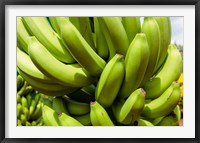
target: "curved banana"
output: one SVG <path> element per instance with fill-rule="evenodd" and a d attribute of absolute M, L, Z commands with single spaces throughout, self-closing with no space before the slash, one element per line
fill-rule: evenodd
<path fill-rule="evenodd" d="M 39 70 L 38 69 L 33 63 L 29 56 L 30 55 L 28 55 L 24 52 L 18 48 L 17 49 L 17 67 L 22 71 L 28 75 L 36 79 L 40 80 L 44 82 L 52 82 L 52 80 L 45 75 Z"/>
<path fill-rule="evenodd" d="M 124 27 L 119 17 L 100 17 L 104 22 L 107 28 L 110 35 L 111 40 L 117 53 L 124 55 L 126 55 L 126 51 L 127 51 L 129 45 L 129 41 Z"/>
<path fill-rule="evenodd" d="M 27 53 L 28 53 L 28 39 L 30 36 L 30 35 L 27 30 L 22 21 L 22 17 L 17 17 L 17 46 L 21 49 Z"/>
<path fill-rule="evenodd" d="M 129 42 L 129 44 L 131 43 L 134 38 L 136 34 L 141 32 L 141 30 L 140 17 L 122 17 L 122 23 L 126 32 Z"/>
<path fill-rule="evenodd" d="M 73 115 L 81 115 L 86 114 L 90 112 L 90 105 L 88 103 L 78 102 L 69 98 L 63 98 L 65 99 L 67 104 L 66 104 L 68 112 Z"/>
<path fill-rule="evenodd" d="M 20 70 L 18 70 L 21 76 L 33 87 L 37 90 L 40 90 L 41 93 L 43 93 L 42 91 L 47 91 L 51 92 L 51 90 L 53 94 L 53 92 L 57 93 L 55 92 L 62 93 L 63 91 L 63 95 L 71 93 L 77 90 L 77 88 L 72 87 L 68 87 L 55 83 L 50 83 L 42 82 L 42 80 L 40 81 L 36 79 L 34 79 L 30 76 L 25 73 L 19 69 Z M 43 94 L 48 93 L 46 92 Z M 60 96 L 60 94 L 57 95 Z"/>
<path fill-rule="evenodd" d="M 118 92 L 119 91 L 124 78 L 125 71 L 124 64 L 124 60 L 123 55 L 117 54 L 106 64 L 106 65 L 101 75 L 96 88 L 95 93 L 95 100 L 105 108 L 107 108 L 111 106 L 117 96 Z"/>
<path fill-rule="evenodd" d="M 62 17 L 57 17 L 55 18 L 59 20 L 59 26 L 61 34 L 61 38 L 63 39 L 65 43 L 68 47 L 68 49 L 72 55 L 81 66 L 85 68 L 88 72 L 94 76 L 99 76 L 101 73 L 106 63 L 91 47 L 86 41 L 81 34 L 76 28 L 69 20 L 68 18 Z"/>
<path fill-rule="evenodd" d="M 113 112 L 115 117 L 118 122 L 127 125 L 133 125 L 136 120 L 138 119 L 142 112 L 144 107 L 145 101 L 145 91 L 141 88 L 140 88 L 131 93 L 131 94 L 126 100 L 122 99 L 120 99 L 113 104 L 112 107 Z"/>
<path fill-rule="evenodd" d="M 96 38 L 96 51 L 99 56 L 106 60 L 108 58 L 109 54 L 109 48 L 106 40 L 103 34 L 103 32 L 100 25 L 99 24 L 97 17 L 94 17 L 94 30 Z"/>
<path fill-rule="evenodd" d="M 116 51 L 115 46 L 113 42 L 112 43 L 112 38 L 111 37 L 108 29 L 102 17 L 97 17 L 98 22 L 100 27 L 100 29 L 102 32 L 104 36 L 108 46 L 109 56 L 107 60 L 108 62 L 114 55 L 115 57 Z"/>
<path fill-rule="evenodd" d="M 178 126 L 179 124 L 179 123 L 175 115 L 167 115 L 169 116 L 165 116 L 156 126 Z"/>
<path fill-rule="evenodd" d="M 43 120 L 45 124 L 45 125 L 50 126 L 59 126 L 60 124 L 59 117 L 57 113 L 55 112 L 57 111 L 55 111 L 51 108 L 45 105 L 44 105 L 42 109 L 42 114 Z"/>
<path fill-rule="evenodd" d="M 93 126 L 114 126 L 114 125 L 108 114 L 104 108 L 96 101 L 92 102 L 90 102 L 90 119 Z"/>
<path fill-rule="evenodd" d="M 156 21 L 153 17 L 145 17 L 144 20 L 141 31 L 143 33 L 146 35 L 149 47 L 150 53 L 148 65 L 142 83 L 145 83 L 151 77 L 152 77 L 155 67 L 158 61 L 160 49 L 160 32 L 159 27 Z"/>
<path fill-rule="evenodd" d="M 182 71 L 183 61 L 182 62 L 182 57 L 179 51 L 175 45 L 171 44 L 168 48 L 168 53 L 167 58 L 161 70 L 151 79 L 144 84 L 143 87 L 146 92 L 146 98 L 156 98 L 160 96 L 171 84 L 172 82 L 177 80 L 180 75 Z"/>
<path fill-rule="evenodd" d="M 60 125 L 63 126 L 83 126 L 81 123 L 72 117 L 64 113 L 59 114 L 59 117 L 58 117 Z"/>
<path fill-rule="evenodd" d="M 68 110 L 67 109 L 66 105 L 63 100 L 62 97 L 55 97 L 54 99 L 53 97 L 52 108 L 52 109 L 56 111 L 58 114 L 62 113 L 69 114 Z"/>
<path fill-rule="evenodd" d="M 75 61 L 74 59 L 68 51 L 66 47 L 64 47 L 64 46 L 59 39 L 60 38 L 57 34 L 52 28 L 48 22 L 47 18 L 45 17 L 22 17 L 23 21 L 36 38 L 46 47 L 51 54 L 59 60 L 66 63 L 74 63 Z"/>
<path fill-rule="evenodd" d="M 18 92 L 20 88 L 21 89 L 24 83 L 24 80 L 21 75 L 17 75 L 17 90 Z"/>
<path fill-rule="evenodd" d="M 157 71 L 164 61 L 167 55 L 168 44 L 169 45 L 171 41 L 171 22 L 169 17 L 154 17 L 154 18 L 158 24 L 160 31 L 160 47 L 159 58 L 155 68 L 154 71 L 155 72 Z"/>
<path fill-rule="evenodd" d="M 143 119 L 141 119 L 141 118 L 137 120 L 137 126 L 154 126 L 150 121 Z"/>
<path fill-rule="evenodd" d="M 176 106 L 177 105 L 180 98 L 180 94 L 179 83 L 175 82 L 172 82 L 170 86 L 166 89 L 162 95 L 157 98 L 153 100 L 149 103 L 145 104 L 145 106 L 143 111 L 142 116 L 149 118 L 155 118 L 168 115 L 169 113 L 173 111 L 173 110 Z"/>
<path fill-rule="evenodd" d="M 96 51 L 96 48 L 94 43 L 92 29 L 91 30 L 91 25 L 89 17 L 77 17 L 79 21 L 80 25 L 79 23 L 80 27 L 80 32 L 83 37 L 94 51 Z"/>
<path fill-rule="evenodd" d="M 91 126 L 90 113 L 86 113 L 88 114 L 77 116 L 73 116 L 73 118 L 74 118 L 82 124 L 82 125 L 87 126 Z"/>
<path fill-rule="evenodd" d="M 49 77 L 53 79 L 59 83 L 65 86 L 77 87 L 81 87 L 86 86 L 94 82 L 95 82 L 94 77 L 93 77 L 78 64 L 68 64 L 68 65 L 61 62 L 54 57 L 49 52 L 35 37 L 31 37 L 30 40 L 29 47 L 29 51 L 30 57 L 33 62 L 37 67 L 43 73 Z"/>
<path fill-rule="evenodd" d="M 142 81 L 144 76 L 145 76 L 145 72 L 147 68 L 148 64 L 149 58 L 150 53 L 148 44 L 146 36 L 144 33 L 137 33 L 133 41 L 131 43 L 127 51 L 127 53 L 125 59 L 125 78 L 123 82 L 122 86 L 119 92 L 118 96 L 122 98 L 126 98 L 135 90 L 139 87 Z"/>

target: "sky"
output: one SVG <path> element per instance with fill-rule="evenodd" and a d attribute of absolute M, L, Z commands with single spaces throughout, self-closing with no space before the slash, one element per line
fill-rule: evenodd
<path fill-rule="evenodd" d="M 184 20 L 183 22 L 184 18 L 183 17 L 179 17 L 173 16 L 175 17 L 170 17 L 171 23 L 171 28 L 172 32 L 171 43 L 177 42 L 175 43 L 182 45 L 183 45 L 183 31 L 184 33 L 183 28 L 183 24 Z M 141 18 L 141 25 L 143 22 L 143 18 Z"/>

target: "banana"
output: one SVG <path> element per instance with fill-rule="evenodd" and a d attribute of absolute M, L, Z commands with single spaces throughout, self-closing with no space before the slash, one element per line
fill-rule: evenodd
<path fill-rule="evenodd" d="M 122 17 L 122 23 L 126 32 L 129 42 L 129 44 L 131 43 L 134 38 L 136 34 L 141 32 L 141 28 L 140 19 L 139 17 Z"/>
<path fill-rule="evenodd" d="M 137 120 L 137 126 L 154 126 L 152 123 L 147 120 L 143 119 L 142 120 L 141 118 Z"/>
<path fill-rule="evenodd" d="M 49 77 L 55 80 L 56 82 L 61 84 L 65 86 L 77 87 L 81 87 L 86 86 L 94 82 L 95 82 L 95 78 L 93 77 L 78 64 L 68 64 L 68 65 L 61 62 L 54 57 L 49 52 L 35 37 L 31 37 L 30 39 L 29 48 L 28 46 L 29 50 L 30 57 L 33 62 L 37 67 L 43 73 Z"/>
<path fill-rule="evenodd" d="M 29 111 L 27 107 L 22 107 L 22 115 L 23 113 L 26 117 L 27 122 L 29 119 Z"/>
<path fill-rule="evenodd" d="M 49 96 L 43 94 L 41 98 L 43 99 L 41 100 L 43 104 L 43 105 L 50 106 L 48 107 L 52 108 L 52 104 L 53 104 L 51 100 L 50 101 Z"/>
<path fill-rule="evenodd" d="M 42 103 L 40 102 L 38 102 L 37 106 L 36 104 L 35 110 L 30 117 L 31 120 L 35 120 L 39 118 L 40 116 L 41 118 L 42 112 Z"/>
<path fill-rule="evenodd" d="M 178 126 L 179 124 L 179 123 L 175 115 L 169 115 L 165 117 L 155 126 Z"/>
<path fill-rule="evenodd" d="M 65 63 L 74 63 L 75 61 L 74 59 L 68 51 L 66 47 L 60 42 L 60 38 L 57 33 L 53 30 L 48 22 L 47 18 L 45 17 L 22 17 L 23 20 L 26 25 L 37 39 L 44 45 L 51 54 L 59 60 Z"/>
<path fill-rule="evenodd" d="M 39 100 L 40 100 L 41 96 L 41 94 L 34 94 L 36 95 L 32 95 L 32 98 L 31 103 L 29 107 L 29 115 L 30 117 L 33 113 L 34 112 Z"/>
<path fill-rule="evenodd" d="M 66 102 L 67 108 L 69 113 L 73 115 L 81 115 L 86 114 L 90 112 L 90 105 L 88 103 L 78 102 L 69 98 L 64 98 Z"/>
<path fill-rule="evenodd" d="M 142 26 L 141 32 L 146 34 L 144 35 L 146 35 L 149 47 L 150 53 L 148 65 L 142 83 L 145 83 L 151 77 L 152 77 L 156 64 L 157 64 L 160 50 L 160 32 L 159 27 L 156 21 L 153 17 L 145 17 Z"/>
<path fill-rule="evenodd" d="M 95 99 L 95 89 L 96 87 L 92 84 L 84 87 L 83 87 L 80 89 L 66 95 L 71 99 L 79 102 L 91 103 L 90 102 L 90 101 L 94 101 Z"/>
<path fill-rule="evenodd" d="M 49 107 L 45 105 L 44 105 L 42 109 L 42 114 L 43 120 L 45 124 L 45 125 L 50 126 L 60 126 L 60 123 L 58 114 L 55 112 L 57 111 L 55 111 Z"/>
<path fill-rule="evenodd" d="M 17 95 L 17 103 L 20 103 L 21 105 L 21 97 L 18 93 Z"/>
<path fill-rule="evenodd" d="M 99 24 L 97 17 L 94 17 L 94 30 L 96 38 L 96 51 L 98 55 L 102 58 L 106 60 L 108 58 L 109 54 L 109 49 L 106 39 L 103 34 L 103 32 L 100 25 Z"/>
<path fill-rule="evenodd" d="M 107 60 L 108 62 L 114 55 L 115 57 L 116 51 L 115 46 L 113 42 L 112 43 L 112 39 L 108 29 L 102 17 L 97 17 L 98 22 L 100 27 L 100 29 L 102 32 L 105 38 L 106 42 L 108 46 L 109 54 L 109 56 Z"/>
<path fill-rule="evenodd" d="M 72 117 L 64 113 L 59 114 L 59 117 L 58 117 L 60 125 L 63 126 L 83 126 L 81 123 Z"/>
<path fill-rule="evenodd" d="M 57 20 L 58 18 L 60 31 L 61 33 L 61 37 L 64 41 L 65 43 L 68 47 L 68 49 L 72 55 L 80 65 L 84 68 L 91 74 L 94 76 L 99 76 L 101 73 L 106 63 L 91 47 L 76 28 L 69 20 L 68 18 L 62 17 L 56 17 Z"/>
<path fill-rule="evenodd" d="M 24 107 L 29 108 L 27 100 L 23 95 L 21 98 L 21 100 L 22 108 L 26 108 Z"/>
<path fill-rule="evenodd" d="M 29 32 L 27 30 L 22 21 L 22 17 L 17 17 L 17 46 L 21 49 L 27 53 L 28 53 L 28 39 L 30 36 Z"/>
<path fill-rule="evenodd" d="M 181 55 L 179 51 L 175 45 L 171 44 L 170 44 L 168 48 L 168 53 L 167 58 L 161 70 L 151 79 L 144 84 L 143 87 L 146 92 L 146 98 L 151 98 L 153 99 L 158 97 L 170 86 L 172 82 L 177 80 L 180 75 L 182 71 L 183 62 L 182 59 Z"/>
<path fill-rule="evenodd" d="M 77 88 L 69 87 L 64 86 L 56 83 L 50 83 L 42 82 L 42 79 L 41 80 L 41 81 L 40 81 L 36 79 L 34 79 L 30 76 L 25 73 L 19 69 L 20 70 L 18 70 L 20 74 L 32 87 L 36 87 L 36 89 L 43 89 L 47 91 L 67 91 L 63 93 L 65 94 L 70 93 L 76 90 L 77 90 Z"/>
<path fill-rule="evenodd" d="M 145 76 L 145 72 L 148 66 L 148 64 L 150 53 L 148 44 L 146 36 L 144 33 L 137 33 L 133 41 L 131 43 L 127 51 L 127 53 L 125 59 L 125 78 L 123 82 L 122 86 L 119 92 L 118 96 L 122 98 L 126 98 L 135 90 L 139 87 L 142 81 L 144 76 Z"/>
<path fill-rule="evenodd" d="M 26 115 L 22 114 L 20 116 L 21 124 L 24 125 L 26 124 L 27 120 Z"/>
<path fill-rule="evenodd" d="M 126 55 L 126 52 L 128 48 L 129 44 L 128 38 L 124 27 L 119 17 L 100 17 L 104 22 L 107 28 L 110 35 L 111 40 L 117 53 L 124 55 Z"/>
<path fill-rule="evenodd" d="M 27 80 L 26 82 L 25 80 L 23 85 L 17 93 L 19 96 L 24 96 L 26 93 L 26 88 L 28 85 Z"/>
<path fill-rule="evenodd" d="M 181 110 L 179 105 L 178 105 L 174 108 L 173 113 L 175 114 L 178 121 L 178 123 L 181 119 Z"/>
<path fill-rule="evenodd" d="M 96 49 L 93 39 L 92 31 L 89 17 L 78 17 L 80 28 L 80 32 L 83 37 L 93 50 L 96 51 Z"/>
<path fill-rule="evenodd" d="M 96 101 L 92 102 L 90 102 L 90 119 L 93 126 L 114 126 L 114 125 L 108 114 L 104 108 Z"/>
<path fill-rule="evenodd" d="M 19 102 L 17 105 L 17 118 L 19 118 L 22 112 L 22 106 Z"/>
<path fill-rule="evenodd" d="M 63 113 L 67 114 L 68 115 L 69 114 L 66 106 L 62 98 L 63 97 L 55 97 L 54 99 L 53 97 L 52 108 L 52 109 L 56 111 L 58 114 Z"/>
<path fill-rule="evenodd" d="M 125 71 L 124 64 L 124 60 L 123 55 L 117 54 L 106 64 L 106 65 L 101 75 L 96 88 L 95 93 L 95 100 L 105 108 L 107 108 L 111 106 L 117 96 L 118 92 L 119 91 L 124 78 Z"/>
<path fill-rule="evenodd" d="M 52 80 L 45 75 L 39 70 L 38 69 L 33 63 L 29 56 L 30 55 L 28 55 L 18 48 L 17 49 L 17 65 L 18 69 L 19 69 L 28 75 L 40 81 L 47 82 L 53 82 Z"/>
<path fill-rule="evenodd" d="M 180 94 L 179 83 L 175 82 L 172 82 L 170 86 L 166 89 L 162 95 L 157 98 L 153 100 L 149 103 L 145 104 L 145 106 L 143 111 L 142 116 L 149 118 L 155 118 L 168 115 L 170 113 L 171 113 L 178 103 L 180 96 Z"/>
<path fill-rule="evenodd" d="M 167 55 L 168 44 L 169 45 L 171 41 L 171 22 L 169 17 L 154 17 L 154 18 L 158 24 L 160 31 L 160 50 L 159 55 L 158 59 L 159 58 L 155 68 L 154 71 L 154 72 L 157 71 L 160 66 L 161 66 L 165 59 Z"/>
<path fill-rule="evenodd" d="M 126 125 L 133 125 L 136 120 L 138 119 L 142 112 L 144 107 L 145 101 L 145 91 L 141 88 L 140 88 L 131 93 L 131 94 L 126 100 L 122 99 L 116 100 L 116 102 L 112 105 L 112 109 L 115 117 L 118 122 L 123 124 Z"/>
<path fill-rule="evenodd" d="M 80 30 L 80 23 L 78 17 L 69 17 L 70 22 L 78 29 L 79 32 Z"/>
<path fill-rule="evenodd" d="M 73 116 L 73 118 L 74 118 L 82 124 L 82 125 L 87 126 L 91 126 L 90 113 L 86 113 L 88 114 L 77 116 Z"/>
<path fill-rule="evenodd" d="M 24 80 L 21 75 L 17 75 L 17 90 L 18 92 L 20 88 L 21 89 L 24 83 Z"/>

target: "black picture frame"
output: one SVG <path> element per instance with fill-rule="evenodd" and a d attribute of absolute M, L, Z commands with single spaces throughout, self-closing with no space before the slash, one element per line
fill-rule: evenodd
<path fill-rule="evenodd" d="M 1 143 L 17 143 L 22 142 L 26 143 L 31 142 L 43 143 L 47 142 L 49 143 L 56 142 L 54 143 L 61 142 L 68 142 L 72 143 L 79 142 L 83 142 L 87 143 L 92 142 L 98 143 L 105 142 L 116 142 L 114 143 L 123 142 L 127 143 L 132 142 L 141 143 L 146 142 L 159 143 L 161 142 L 166 143 L 170 142 L 171 143 L 195 143 L 200 142 L 200 95 L 198 86 L 200 81 L 199 74 L 200 48 L 200 0 L 116 0 L 114 1 L 108 0 L 55 0 L 57 1 L 52 0 L 0 0 L 0 15 L 1 13 L 0 20 L 0 70 L 1 68 L 0 77 L 0 139 Z M 49 138 L 44 139 L 38 138 L 29 138 L 25 139 L 21 138 L 5 138 L 5 111 L 6 113 L 5 106 L 5 75 L 6 77 L 5 70 L 5 13 L 6 5 L 194 5 L 195 7 L 195 74 L 195 131 L 195 138 L 107 138 L 66 138 L 53 138 L 55 139 Z"/>

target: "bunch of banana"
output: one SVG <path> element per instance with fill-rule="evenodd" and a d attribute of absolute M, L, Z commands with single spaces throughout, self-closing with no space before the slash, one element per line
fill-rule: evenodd
<path fill-rule="evenodd" d="M 17 70 L 22 78 L 25 79 L 27 84 L 42 94 L 41 100 L 40 111 L 44 124 L 48 126 L 168 126 L 177 126 L 182 116 L 180 113 L 181 109 L 178 105 L 182 100 L 182 87 L 181 75 L 183 64 L 182 56 L 176 46 L 171 41 L 171 23 L 169 17 L 144 17 L 143 23 L 140 23 L 140 17 L 40 17 L 17 17 Z M 18 87 L 22 86 L 20 77 Z M 20 95 L 25 94 L 19 89 Z M 17 101 L 21 101 L 21 96 L 19 96 Z"/>
<path fill-rule="evenodd" d="M 40 102 L 41 94 L 36 92 L 21 76 L 19 73 L 17 76 L 17 114 L 17 125 L 20 126 L 42 126 L 44 125 L 42 117 L 42 104 L 41 100 Z"/>

